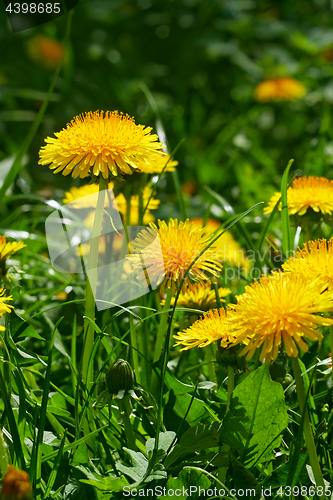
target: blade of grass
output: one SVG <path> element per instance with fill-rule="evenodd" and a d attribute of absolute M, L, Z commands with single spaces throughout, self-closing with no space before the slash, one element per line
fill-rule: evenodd
<path fill-rule="evenodd" d="M 291 241 L 290 231 L 289 216 L 287 195 L 288 177 L 289 172 L 290 168 L 294 161 L 295 160 L 291 159 L 288 164 L 284 172 L 281 184 L 281 201 L 282 205 L 281 212 L 282 237 L 282 245 L 283 251 L 286 256 L 289 256 L 289 252 L 292 250 Z"/>
<path fill-rule="evenodd" d="M 48 480 L 44 494 L 43 499 L 46 500 L 49 495 L 54 484 L 56 479 L 57 474 L 63 454 L 63 451 L 66 437 L 67 433 L 67 429 L 63 436 L 56 459 L 53 465 L 53 467 Z"/>
<path fill-rule="evenodd" d="M 41 496 L 41 457 L 41 446 L 42 444 L 46 420 L 47 406 L 49 395 L 50 382 L 52 363 L 52 354 L 56 330 L 64 317 L 61 317 L 56 324 L 53 329 L 48 351 L 48 359 L 46 373 L 43 386 L 43 392 L 39 418 L 37 438 L 34 444 L 32 455 L 30 473 L 33 484 L 33 488 L 35 492 L 35 500 L 40 500 Z"/>
<path fill-rule="evenodd" d="M 17 463 L 20 469 L 24 470 L 26 469 L 22 447 L 21 441 L 18 429 L 13 411 L 11 406 L 10 399 L 3 376 L 1 369 L 0 370 L 0 390 L 2 397 L 10 430 L 12 436 L 15 460 L 13 460 L 14 464 Z"/>

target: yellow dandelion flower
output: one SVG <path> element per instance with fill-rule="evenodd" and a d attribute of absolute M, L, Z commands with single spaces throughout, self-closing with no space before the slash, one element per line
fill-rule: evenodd
<path fill-rule="evenodd" d="M 175 171 L 175 167 L 179 162 L 172 159 L 169 154 L 163 154 L 163 156 L 157 158 L 149 163 L 142 162 L 137 165 L 138 170 L 143 173 L 152 174 L 159 174 L 163 171 L 164 172 L 170 172 Z"/>
<path fill-rule="evenodd" d="M 199 283 L 194 283 L 189 285 L 186 289 L 181 292 L 177 301 L 177 306 L 206 311 L 217 307 L 215 290 L 211 288 L 211 282 L 207 282 L 203 284 Z M 230 289 L 221 287 L 217 289 L 221 302 L 225 302 L 224 297 L 232 293 Z M 174 296 L 171 300 L 171 305 L 175 304 L 174 303 L 175 299 Z M 162 300 L 160 305 L 164 305 L 165 300 Z"/>
<path fill-rule="evenodd" d="M 287 192 L 288 210 L 290 215 L 297 214 L 301 216 L 305 214 L 308 208 L 310 208 L 316 212 L 332 215 L 333 209 L 333 181 L 322 177 L 309 176 L 309 177 L 304 176 L 295 179 L 291 187 L 288 188 Z M 276 192 L 269 201 L 268 206 L 264 208 L 264 215 L 272 212 L 281 195 L 281 193 Z M 278 208 L 281 212 L 281 201 Z"/>
<path fill-rule="evenodd" d="M 90 195 L 98 193 L 100 187 L 96 184 L 92 184 L 79 187 L 72 187 L 69 191 L 65 193 L 64 203 L 72 203 L 72 208 L 94 208 L 96 204 L 96 198 L 87 197 Z M 145 208 L 149 199 L 149 203 L 143 219 L 143 223 L 147 224 L 154 221 L 154 217 L 149 211 L 159 208 L 160 201 L 152 196 L 152 189 L 148 186 L 144 186 L 142 197 L 143 199 L 143 208 Z M 131 195 L 130 221 L 131 225 L 137 225 L 139 218 L 139 195 Z M 125 197 L 121 192 L 116 198 L 112 198 L 112 208 L 118 208 L 119 212 L 125 217 L 127 213 L 127 202 Z M 94 212 L 84 221 L 87 227 L 92 228 L 94 220 Z M 113 189 L 115 184 L 111 181 L 106 188 Z M 107 196 L 104 205 L 105 207 L 109 206 L 109 200 Z"/>
<path fill-rule="evenodd" d="M 242 267 L 249 271 L 250 263 L 246 256 L 246 252 L 241 247 L 230 232 L 226 231 L 215 243 L 214 245 L 216 249 L 216 256 L 217 260 L 224 262 L 237 267 Z M 218 229 L 222 229 L 222 224 L 219 222 L 212 219 L 207 219 L 205 226 L 205 230 L 206 234 L 211 236 Z M 202 228 L 203 222 L 203 218 L 196 218 L 191 221 Z"/>
<path fill-rule="evenodd" d="M 303 84 L 292 78 L 286 77 L 282 77 L 278 78 L 274 78 L 266 80 L 257 85 L 255 92 L 255 98 L 257 101 L 286 100 L 296 100 L 304 96 L 306 92 Z"/>
<path fill-rule="evenodd" d="M 229 320 L 232 329 L 246 334 L 247 344 L 239 355 L 247 354 L 246 359 L 250 359 L 256 350 L 261 348 L 260 360 L 265 359 L 266 365 L 277 358 L 280 345 L 283 344 L 288 356 L 298 357 L 298 347 L 303 351 L 308 351 L 308 347 L 304 340 L 304 336 L 314 341 L 324 338 L 317 329 L 319 325 L 324 326 L 333 324 L 333 319 L 314 314 L 333 311 L 333 294 L 325 292 L 321 293 L 316 280 L 306 281 L 303 277 L 291 274 L 274 272 L 271 276 L 264 276 L 250 286 L 245 286 L 245 293 L 237 297 L 237 304 L 228 306 L 235 311 Z"/>
<path fill-rule="evenodd" d="M 0 236 L 0 266 L 2 269 L 2 274 L 5 275 L 6 273 L 6 263 L 7 259 L 11 257 L 14 254 L 18 252 L 18 251 L 26 246 L 23 242 L 7 242 L 6 240 L 6 236 Z"/>
<path fill-rule="evenodd" d="M 238 333 L 231 330 L 228 322 L 226 313 L 224 309 L 220 308 L 221 309 L 211 309 L 198 320 L 193 323 L 189 328 L 177 333 L 174 337 L 177 341 L 175 346 L 182 345 L 184 346 L 181 351 L 197 347 L 203 348 L 214 342 L 221 341 L 221 348 L 228 348 L 239 343 L 242 337 Z"/>
<path fill-rule="evenodd" d="M 152 128 L 134 124 L 134 119 L 117 111 L 110 112 L 96 111 L 77 116 L 61 131 L 55 134 L 55 138 L 48 137 L 45 141 L 47 145 L 41 148 L 39 164 L 48 165 L 56 173 L 60 172 L 64 175 L 72 174 L 74 178 L 84 178 L 91 174 L 95 176 L 102 175 L 104 179 L 109 179 L 109 176 L 118 176 L 122 174 L 131 174 L 133 170 L 137 170 L 139 164 L 155 161 L 165 155 L 161 150 L 162 144 L 157 142 L 158 136 L 150 133 Z"/>
<path fill-rule="evenodd" d="M 306 242 L 302 249 L 298 248 L 298 251 L 285 262 L 282 266 L 285 271 L 300 275 L 306 279 L 311 281 L 318 278 L 318 283 L 322 286 L 328 287 L 329 291 L 333 291 L 333 238 L 328 241 L 324 239 Z"/>
<path fill-rule="evenodd" d="M 140 232 L 131 247 L 132 254 L 128 256 L 133 265 L 140 269 L 141 265 L 141 253 L 144 253 L 144 261 L 149 264 L 149 277 L 153 276 L 155 283 L 159 284 L 163 281 L 162 290 L 166 286 L 174 291 L 179 284 L 193 260 L 204 250 L 211 238 L 206 236 L 204 229 L 196 226 L 187 219 L 184 223 L 175 219 L 171 219 L 167 225 L 165 221 L 158 221 L 158 228 L 154 223 L 150 223 L 150 227 Z M 189 272 L 188 278 L 195 278 L 196 281 L 202 282 L 208 279 L 206 272 L 217 277 L 222 266 L 214 257 L 213 246 L 200 256 Z M 144 279 L 144 273 L 139 273 L 138 279 Z M 188 280 L 185 280 L 184 286 L 188 285 Z"/>
<path fill-rule="evenodd" d="M 27 500 L 31 498 L 31 486 L 29 480 L 29 476 L 26 472 L 9 465 L 8 469 L 3 478 L 2 487 L 0 492 L 0 496 L 1 500 Z"/>
<path fill-rule="evenodd" d="M 0 319 L 4 313 L 10 313 L 12 308 L 14 307 L 5 303 L 8 301 L 14 300 L 12 298 L 12 296 L 4 297 L 5 290 L 4 289 L 0 289 Z"/>

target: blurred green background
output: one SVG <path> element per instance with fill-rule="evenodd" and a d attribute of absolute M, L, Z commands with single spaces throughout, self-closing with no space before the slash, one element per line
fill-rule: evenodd
<path fill-rule="evenodd" d="M 218 192 L 240 211 L 260 201 L 266 201 L 279 186 L 281 175 L 290 158 L 294 158 L 293 174 L 324 175 L 329 177 L 333 158 L 333 130 L 331 122 L 331 108 L 333 101 L 333 45 L 332 6 L 329 0 L 283 1 L 219 0 L 81 0 L 74 10 L 69 48 L 65 56 L 65 63 L 43 121 L 24 160 L 25 166 L 15 186 L 16 192 L 41 191 L 47 196 L 52 196 L 54 188 L 68 188 L 73 181 L 60 175 L 54 175 L 45 167 L 37 166 L 38 152 L 46 136 L 60 130 L 77 114 L 95 109 L 112 110 L 117 109 L 135 117 L 136 122 L 155 127 L 156 115 L 147 99 L 145 86 L 149 89 L 160 114 L 171 151 L 184 138 L 176 154 L 180 180 L 196 206 L 189 215 L 201 215 L 202 199 L 208 196 L 202 189 L 205 184 Z M 0 65 L 0 182 L 10 163 L 8 159 L 17 153 L 44 99 L 61 53 L 66 23 L 66 17 L 13 35 L 4 12 L 1 8 L 0 29 L 1 60 Z M 283 76 L 294 78 L 305 86 L 306 95 L 299 100 L 258 102 L 254 96 L 256 86 L 265 79 Z M 165 189 L 172 193 L 174 183 L 169 179 Z"/>

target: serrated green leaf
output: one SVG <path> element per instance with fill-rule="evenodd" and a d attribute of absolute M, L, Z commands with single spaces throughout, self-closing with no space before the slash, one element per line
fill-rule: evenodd
<path fill-rule="evenodd" d="M 124 487 L 129 484 L 127 479 L 123 476 L 117 478 L 113 477 L 104 477 L 100 479 L 96 480 L 92 479 L 85 480 L 85 479 L 80 480 L 81 483 L 89 484 L 101 491 L 115 492 L 122 491 Z"/>
<path fill-rule="evenodd" d="M 173 450 L 168 456 L 165 461 L 165 467 L 169 468 L 171 464 L 178 460 L 185 455 L 214 447 L 219 446 L 219 442 L 218 438 L 222 425 L 218 422 L 214 422 L 206 425 L 202 424 L 199 424 L 191 428 L 181 436 L 179 444 L 176 445 Z"/>
<path fill-rule="evenodd" d="M 167 452 L 167 451 L 172 443 L 176 435 L 176 433 L 172 431 L 166 431 L 168 432 L 163 432 L 159 434 L 159 436 L 158 449 Z M 146 445 L 146 450 L 149 457 L 152 453 L 154 449 L 155 443 L 155 438 L 151 438 L 147 440 Z"/>
<path fill-rule="evenodd" d="M 156 462 L 150 470 L 151 463 L 149 462 L 143 454 L 130 449 L 124 448 L 130 455 L 132 459 L 133 466 L 131 467 L 125 466 L 119 462 L 116 463 L 116 467 L 119 471 L 128 476 L 132 478 L 136 482 L 130 486 L 135 487 L 143 483 L 147 483 L 154 480 L 158 480 L 165 479 L 167 475 L 163 465 L 159 462 Z"/>
<path fill-rule="evenodd" d="M 288 426 L 288 417 L 283 390 L 280 384 L 270 379 L 268 367 L 263 365 L 245 378 L 234 390 L 231 398 L 230 409 L 224 420 L 220 437 L 221 441 L 238 450 L 241 456 L 241 462 L 247 467 L 251 467 L 255 464 L 272 458 L 272 450 L 280 444 L 281 438 L 280 433 Z"/>

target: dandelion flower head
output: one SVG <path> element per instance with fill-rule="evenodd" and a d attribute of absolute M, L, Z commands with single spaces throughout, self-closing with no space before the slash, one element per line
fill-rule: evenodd
<path fill-rule="evenodd" d="M 228 348 L 239 343 L 242 338 L 239 333 L 231 330 L 228 322 L 226 312 L 222 307 L 218 309 L 211 309 L 198 320 L 193 323 L 189 328 L 177 333 L 174 337 L 178 342 L 174 346 L 182 345 L 184 346 L 181 351 L 190 349 L 196 347 L 205 347 L 214 342 L 221 341 L 221 348 Z"/>
<path fill-rule="evenodd" d="M 202 284 L 198 283 L 189 284 L 187 288 L 181 292 L 177 301 L 177 306 L 194 309 L 199 309 L 203 311 L 207 311 L 217 307 L 215 290 L 211 286 L 211 282 L 209 281 Z M 218 294 L 221 302 L 225 302 L 224 297 L 232 293 L 230 289 L 221 287 L 218 290 Z M 175 299 L 174 296 L 171 300 L 171 305 L 175 304 L 174 303 Z M 164 300 L 160 302 L 163 305 L 165 301 Z"/>
<path fill-rule="evenodd" d="M 268 101 L 297 100 L 305 95 L 305 88 L 302 83 L 292 78 L 286 77 L 280 77 L 276 78 L 268 79 L 258 84 L 255 90 L 255 99 L 258 101 Z"/>
<path fill-rule="evenodd" d="M 29 475 L 25 472 L 10 465 L 9 464 L 8 469 L 3 478 L 2 487 L 0 492 L 0 496 L 1 500 L 27 500 L 31 498 L 31 487 L 29 479 Z"/>
<path fill-rule="evenodd" d="M 7 304 L 6 302 L 9 301 L 13 300 L 12 297 L 13 296 L 4 297 L 5 290 L 4 289 L 0 289 L 0 319 L 4 313 L 10 313 L 13 308 L 13 306 Z"/>
<path fill-rule="evenodd" d="M 309 351 L 304 337 L 314 341 L 319 340 L 324 336 L 317 330 L 318 326 L 324 326 L 333 324 L 333 319 L 315 314 L 333 311 L 333 295 L 326 292 L 322 293 L 316 281 L 306 281 L 303 277 L 287 273 L 274 272 L 269 276 L 264 276 L 249 286 L 245 286 L 245 293 L 237 297 L 237 304 L 228 306 L 235 312 L 230 319 L 231 328 L 241 332 L 245 332 L 247 339 L 247 346 L 241 351 L 240 355 L 247 354 L 246 359 L 250 359 L 257 349 L 261 348 L 260 358 L 261 362 L 265 357 L 265 363 L 269 364 L 271 360 L 276 360 L 280 346 L 284 346 L 288 356 L 298 357 L 298 347 L 303 351 Z"/>
<path fill-rule="evenodd" d="M 333 238 L 328 241 L 325 239 L 316 240 L 305 243 L 302 249 L 298 248 L 298 251 L 285 262 L 282 266 L 285 271 L 303 276 L 305 279 L 310 280 L 318 279 L 320 285 L 326 285 L 330 291 L 333 291 Z"/>
<path fill-rule="evenodd" d="M 144 261 L 149 263 L 149 275 L 154 277 L 154 281 L 159 284 L 163 281 L 162 290 L 166 286 L 174 291 L 175 287 L 179 285 L 187 270 L 190 265 L 195 258 L 199 257 L 191 269 L 187 276 L 184 283 L 185 287 L 189 284 L 189 278 L 193 278 L 197 281 L 202 282 L 208 279 L 206 272 L 218 277 L 222 266 L 214 257 L 214 251 L 213 246 L 200 255 L 210 240 L 203 229 L 191 223 L 188 219 L 184 222 L 171 218 L 168 224 L 164 221 L 158 220 L 158 228 L 154 223 L 150 223 L 150 227 L 145 230 L 141 231 L 131 246 L 131 255 L 128 256 L 134 266 L 141 267 L 141 253 L 144 253 Z M 144 277 L 143 275 L 139 275 L 139 279 Z"/>
<path fill-rule="evenodd" d="M 153 174 L 159 174 L 163 172 L 170 172 L 175 171 L 175 167 L 178 165 L 178 161 L 173 160 L 169 154 L 164 154 L 149 162 L 151 163 L 142 162 L 137 165 L 138 171 L 142 173 Z"/>
<path fill-rule="evenodd" d="M 297 214 L 301 216 L 305 214 L 309 208 L 316 212 L 332 215 L 333 209 L 333 181 L 322 177 L 308 176 L 310 177 L 304 176 L 295 179 L 291 187 L 288 188 L 287 192 L 288 210 L 290 215 Z M 269 201 L 268 206 L 264 208 L 264 213 L 267 214 L 272 212 L 282 193 L 276 192 Z M 278 208 L 281 212 L 281 201 Z"/>
<path fill-rule="evenodd" d="M 157 134 L 151 134 L 151 128 L 135 124 L 134 119 L 117 111 L 110 112 L 96 111 L 77 116 L 62 131 L 55 133 L 55 137 L 45 139 L 47 145 L 41 148 L 39 164 L 48 165 L 56 173 L 60 172 L 64 175 L 72 174 L 74 178 L 84 178 L 92 174 L 96 176 L 102 175 L 104 179 L 129 174 L 138 169 L 140 163 L 150 163 L 166 155 L 161 152 L 162 144 L 157 141 Z"/>
<path fill-rule="evenodd" d="M 0 236 L 0 261 L 5 261 L 14 254 L 26 246 L 23 242 L 17 242 L 15 241 L 11 242 L 7 242 L 6 240 L 6 236 Z"/>

